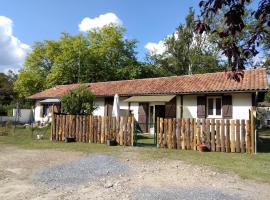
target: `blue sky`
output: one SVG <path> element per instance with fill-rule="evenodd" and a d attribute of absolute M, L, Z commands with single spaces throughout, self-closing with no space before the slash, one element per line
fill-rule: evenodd
<path fill-rule="evenodd" d="M 18 71 L 23 64 L 25 58 L 30 51 L 31 53 L 31 47 L 35 41 L 42 41 L 48 39 L 57 40 L 60 36 L 61 32 L 67 32 L 74 35 L 89 29 L 89 27 L 101 26 L 105 23 L 114 22 L 123 25 L 127 30 L 126 37 L 132 39 L 138 39 L 138 45 L 137 50 L 139 59 L 143 60 L 148 50 L 160 52 L 164 49 L 162 42 L 163 39 L 174 32 L 177 26 L 185 21 L 185 17 L 188 13 L 190 7 L 193 7 L 198 14 L 199 8 L 198 4 L 200 0 L 0 0 L 0 72 L 10 69 Z M 255 6 L 259 0 L 254 0 Z M 78 29 L 80 24 L 82 24 L 82 29 Z"/>
<path fill-rule="evenodd" d="M 138 40 L 138 58 L 143 59 L 146 52 L 145 45 L 150 42 L 157 43 L 168 35 L 173 33 L 175 29 L 180 23 L 184 23 L 185 16 L 186 16 L 190 7 L 194 7 L 198 12 L 198 0 L 108 0 L 35 0 L 0 0 L 0 16 L 2 16 L 2 32 L 10 32 L 3 29 L 8 26 L 11 30 L 13 34 L 5 34 L 5 38 L 8 36 L 10 41 L 15 38 L 17 42 L 15 46 L 9 51 L 8 47 L 4 47 L 5 51 L 2 50 L 0 58 L 4 56 L 5 52 L 17 52 L 16 48 L 19 47 L 19 58 L 14 59 L 17 55 L 9 55 L 5 56 L 5 62 L 0 63 L 0 72 L 9 68 L 17 68 L 21 65 L 26 54 L 31 51 L 31 45 L 36 41 L 41 41 L 47 39 L 58 39 L 61 32 L 67 32 L 71 34 L 76 34 L 80 33 L 78 26 L 85 17 L 92 19 L 108 13 L 113 13 L 122 23 L 127 30 L 126 36 L 129 38 L 134 38 Z M 1 18 L 0 20 L 0 37 L 1 35 Z M 13 61 L 8 64 L 8 58 Z M 0 40 L 0 48 L 1 46 L 1 38 Z"/>

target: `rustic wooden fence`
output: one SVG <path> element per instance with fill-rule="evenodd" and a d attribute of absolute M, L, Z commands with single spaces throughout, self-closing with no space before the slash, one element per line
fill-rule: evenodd
<path fill-rule="evenodd" d="M 133 129 L 132 131 L 133 117 L 120 117 L 117 119 L 114 117 L 106 117 L 86 115 L 72 115 L 58 114 L 54 114 L 52 118 L 51 135 L 51 140 L 56 141 L 63 141 L 67 138 L 74 138 L 78 142 L 82 142 L 99 143 L 104 144 L 109 139 L 115 139 L 119 145 L 123 145 L 130 146 L 133 142 L 132 135 Z"/>
<path fill-rule="evenodd" d="M 250 120 L 244 120 L 202 119 L 169 119 L 157 118 L 157 126 L 158 144 L 161 148 L 178 149 L 195 150 L 199 150 L 199 145 L 204 144 L 210 151 L 223 152 L 233 152 L 242 153 L 246 152 L 250 153 L 254 153 L 254 127 Z"/>
<path fill-rule="evenodd" d="M 186 119 L 164 118 L 157 118 L 156 127 L 158 145 L 162 148 L 194 150 L 199 150 L 200 145 L 203 144 L 211 151 L 221 152 L 254 153 L 255 149 L 254 119 L 252 116 L 249 120 L 234 120 L 212 119 Z M 51 135 L 51 139 L 54 141 L 63 141 L 67 138 L 73 138 L 78 142 L 82 142 L 99 143 L 104 144 L 109 139 L 114 139 L 120 145 L 133 146 L 134 117 L 121 117 L 117 118 L 113 117 L 84 115 L 76 115 L 54 114 L 52 118 Z"/>

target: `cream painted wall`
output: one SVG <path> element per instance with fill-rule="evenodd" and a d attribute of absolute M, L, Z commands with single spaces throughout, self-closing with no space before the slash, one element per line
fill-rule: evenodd
<path fill-rule="evenodd" d="M 252 98 L 251 94 L 247 93 L 240 93 L 236 94 L 232 94 L 233 114 L 233 118 L 231 119 L 248 119 L 249 117 L 249 110 L 252 106 Z M 183 118 L 197 118 L 197 96 L 193 95 L 185 95 L 187 96 L 183 96 Z M 177 108 L 177 116 L 180 116 L 180 110 L 179 108 L 179 112 Z M 182 103 L 178 99 L 177 103 L 177 107 L 178 109 L 178 104 Z"/>
<path fill-rule="evenodd" d="M 42 118 L 40 114 L 41 112 L 41 108 L 42 108 L 40 104 L 40 101 L 36 101 L 35 105 L 34 114 L 35 122 L 40 121 L 44 121 L 43 116 Z"/>
<path fill-rule="evenodd" d="M 98 109 L 94 111 L 94 113 L 93 114 L 97 116 L 104 116 L 105 102 L 104 98 L 96 98 L 95 103 L 98 107 Z M 135 120 L 138 120 L 138 103 L 131 103 L 130 106 L 130 110 L 133 111 Z M 128 98 L 125 97 L 120 97 L 120 102 L 119 100 L 120 106 L 120 110 L 128 110 L 128 102 L 124 102 L 124 100 Z"/>
<path fill-rule="evenodd" d="M 183 96 L 183 118 L 197 118 L 197 96 L 193 95 L 185 95 L 187 96 Z"/>
<path fill-rule="evenodd" d="M 97 98 L 94 100 L 94 104 L 97 106 L 98 106 L 96 110 L 94 110 L 93 115 L 98 116 L 104 116 L 104 112 L 105 102 L 104 98 Z"/>
<path fill-rule="evenodd" d="M 249 109 L 251 109 L 252 105 L 252 95 L 247 93 L 240 93 L 238 94 L 234 94 L 232 95 L 233 111 L 233 119 L 249 119 Z"/>

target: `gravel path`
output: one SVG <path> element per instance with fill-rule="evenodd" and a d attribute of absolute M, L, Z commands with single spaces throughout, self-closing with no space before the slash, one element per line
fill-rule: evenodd
<path fill-rule="evenodd" d="M 55 166 L 43 171 L 37 175 L 36 181 L 46 184 L 52 187 L 56 187 L 66 185 L 73 185 L 82 184 L 89 181 L 94 181 L 102 179 L 104 177 L 111 177 L 129 173 L 131 169 L 125 164 L 115 157 L 103 155 L 91 155 L 76 161 Z"/>
<path fill-rule="evenodd" d="M 212 168 L 191 164 L 180 160 L 162 159 L 141 159 L 135 149 L 124 148 L 122 153 L 118 157 L 99 154 L 87 154 L 78 152 L 53 150 L 26 150 L 15 148 L 5 148 L 0 148 L 0 199 L 9 200 L 76 200 L 92 199 L 103 200 L 116 200 L 120 199 L 133 200 L 145 200 L 182 199 L 193 200 L 197 199 L 206 200 L 213 200 L 217 199 L 224 200 L 235 199 L 248 200 L 270 200 L 270 184 L 240 178 L 237 174 L 219 172 Z"/>
<path fill-rule="evenodd" d="M 174 200 L 179 199 L 186 200 L 184 199 L 191 200 L 199 200 L 197 199 L 204 200 L 241 200 L 245 199 L 240 197 L 235 197 L 231 195 L 225 194 L 221 191 L 208 189 L 208 188 L 197 187 L 191 188 L 178 188 L 173 187 L 165 188 L 159 188 L 148 187 L 138 190 L 134 195 L 134 200 Z"/>

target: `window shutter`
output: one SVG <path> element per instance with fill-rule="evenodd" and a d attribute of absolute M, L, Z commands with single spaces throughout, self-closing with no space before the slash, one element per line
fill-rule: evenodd
<path fill-rule="evenodd" d="M 230 95 L 225 95 L 227 96 L 223 96 L 222 99 L 222 112 L 223 118 L 228 119 L 232 118 L 232 96 Z"/>
<path fill-rule="evenodd" d="M 175 97 L 170 101 L 165 103 L 165 118 L 176 118 L 176 97 Z"/>
<path fill-rule="evenodd" d="M 139 129 L 143 132 L 148 132 L 148 108 L 149 104 L 147 103 L 139 103 L 138 117 Z"/>
<path fill-rule="evenodd" d="M 204 96 L 197 96 L 197 117 L 200 118 L 206 118 L 206 97 Z"/>

